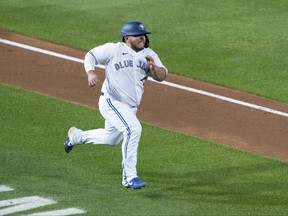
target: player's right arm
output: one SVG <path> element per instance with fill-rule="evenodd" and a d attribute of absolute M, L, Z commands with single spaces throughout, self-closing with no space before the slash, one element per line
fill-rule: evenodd
<path fill-rule="evenodd" d="M 88 85 L 92 87 L 99 84 L 100 83 L 97 75 L 95 71 L 95 65 L 102 64 L 104 64 L 110 59 L 113 52 L 114 51 L 112 51 L 115 45 L 112 43 L 106 43 L 106 44 L 93 48 L 93 49 L 86 53 L 84 60 L 84 66 L 86 73 L 88 77 Z M 97 55 L 97 59 L 96 57 Z"/>
<path fill-rule="evenodd" d="M 97 75 L 95 71 L 95 66 L 97 63 L 96 59 L 91 51 L 90 51 L 85 55 L 84 62 L 84 66 L 86 73 L 88 77 L 88 84 L 91 88 L 92 87 L 96 85 L 100 85 L 98 84 L 100 83 Z"/>
<path fill-rule="evenodd" d="M 88 85 L 91 87 L 93 87 L 97 85 L 97 87 L 100 83 L 100 82 L 96 73 L 95 70 L 91 70 L 87 72 L 88 80 Z"/>

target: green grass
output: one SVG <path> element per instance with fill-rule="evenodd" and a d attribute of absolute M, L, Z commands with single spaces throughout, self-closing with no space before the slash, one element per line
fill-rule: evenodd
<path fill-rule="evenodd" d="M 230 148 L 204 140 L 143 124 L 143 131 L 138 156 L 138 175 L 149 184 L 146 189 L 140 190 L 131 190 L 121 187 L 121 145 L 114 147 L 84 145 L 86 146 L 76 146 L 70 154 L 64 153 L 63 144 L 67 135 L 67 129 L 72 125 L 85 129 L 102 127 L 104 122 L 101 116 L 97 110 L 14 88 L 4 85 L 0 85 L 0 120 L 1 124 L 0 137 L 0 184 L 9 185 L 17 190 L 10 192 L 0 193 L 0 200 L 36 195 L 54 199 L 59 203 L 41 209 L 42 211 L 56 209 L 74 207 L 85 209 L 88 215 L 191 215 L 199 216 L 214 215 L 222 216 L 227 215 L 288 215 L 288 179 L 287 164 Z"/>
<path fill-rule="evenodd" d="M 120 40 L 120 30 L 123 24 L 132 20 L 138 20 L 145 23 L 148 30 L 152 31 L 151 40 L 151 46 L 158 54 L 171 73 L 180 74 L 189 77 L 275 99 L 284 102 L 288 102 L 288 87 L 286 83 L 288 76 L 287 70 L 288 66 L 287 55 L 288 49 L 287 40 L 288 28 L 286 28 L 288 19 L 287 4 L 286 0 L 229 0 L 179 0 L 175 1 L 169 0 L 161 0 L 157 1 L 151 0 L 142 1 L 114 0 L 109 1 L 101 0 L 94 1 L 90 0 L 31 0 L 27 1 L 13 0 L 1 0 L 0 5 L 0 27 L 15 32 L 87 51 L 97 45 L 107 42 L 115 42 Z"/>
<path fill-rule="evenodd" d="M 51 198 L 59 203 L 41 209 L 40 211 L 74 207 L 85 209 L 88 215 L 180 215 L 211 216 L 236 215 L 283 216 L 288 214 L 288 175 L 286 163 L 244 152 L 218 144 L 144 124 L 138 156 L 138 175 L 149 184 L 146 189 L 137 191 L 124 189 L 121 185 L 121 145 L 112 148 L 104 146 L 77 146 L 71 154 L 66 154 L 62 147 L 67 135 L 67 129 L 72 126 L 88 129 L 102 127 L 104 122 L 98 111 L 93 109 L 14 88 L 0 84 L 0 185 L 10 185 L 16 189 L 11 192 L 0 193 L 0 200 L 36 195 Z M 288 17 L 286 0 L 269 1 L 245 0 L 205 0 L 201 1 L 189 0 L 130 1 L 126 0 L 97 1 L 87 0 L 31 0 L 27 1 L 13 0 L 0 0 L 0 28 L 48 41 L 73 47 L 82 50 L 87 50 L 101 43 L 119 41 L 121 26 L 129 20 L 138 20 L 145 23 L 148 30 L 152 30 L 151 45 L 171 72 L 287 102 L 287 34 L 286 21 Z M 34 213 L 35 210 L 24 213 Z"/>

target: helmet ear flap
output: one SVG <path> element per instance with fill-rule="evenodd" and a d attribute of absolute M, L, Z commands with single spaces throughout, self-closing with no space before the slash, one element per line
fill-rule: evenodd
<path fill-rule="evenodd" d="M 147 48 L 149 47 L 149 39 L 147 35 L 145 35 L 146 41 L 144 47 Z"/>

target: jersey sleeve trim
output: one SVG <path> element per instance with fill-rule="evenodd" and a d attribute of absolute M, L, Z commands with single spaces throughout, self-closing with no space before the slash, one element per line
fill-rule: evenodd
<path fill-rule="evenodd" d="M 95 64 L 98 65 L 99 64 L 96 58 L 91 50 L 88 52 L 91 54 L 95 61 Z"/>

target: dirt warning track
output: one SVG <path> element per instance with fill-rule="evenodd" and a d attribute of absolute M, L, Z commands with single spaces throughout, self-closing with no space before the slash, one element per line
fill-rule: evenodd
<path fill-rule="evenodd" d="M 288 149 L 287 145 L 288 135 L 288 117 L 257 109 L 233 103 L 213 97 L 149 81 L 145 84 L 145 93 L 138 114 L 139 119 L 144 122 L 210 140 L 247 151 L 263 155 L 287 162 L 288 158 Z M 63 99 L 97 108 L 98 98 L 100 94 L 100 87 L 90 88 L 87 84 L 87 80 L 82 63 L 67 60 L 2 43 L 0 43 L 0 82 L 39 92 Z M 169 82 L 215 94 L 247 103 L 269 108 L 288 114 L 288 104 L 282 103 L 250 94 L 225 88 L 175 75 L 169 74 L 166 80 Z M 0 30 L 0 38 L 71 56 L 79 59 L 83 59 L 85 52 L 41 41 Z M 100 79 L 104 81 L 104 71 L 99 68 Z"/>

